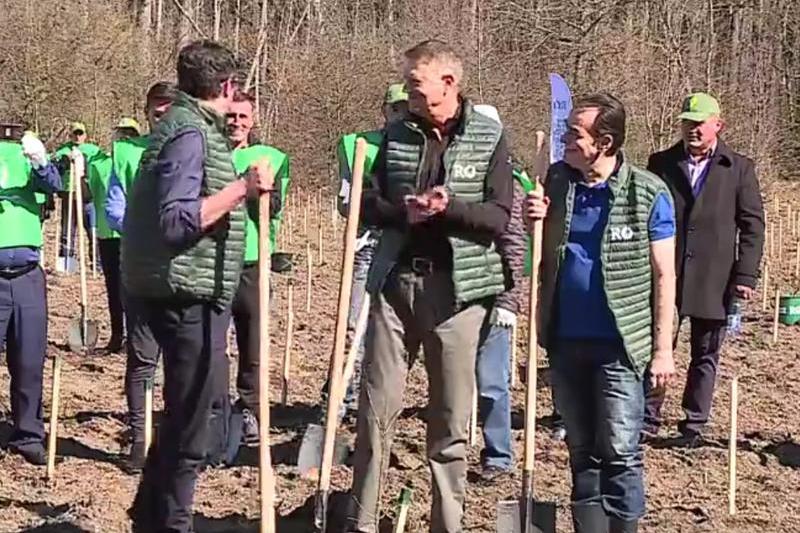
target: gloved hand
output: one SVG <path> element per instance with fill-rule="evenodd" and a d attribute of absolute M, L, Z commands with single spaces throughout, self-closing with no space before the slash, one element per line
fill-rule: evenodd
<path fill-rule="evenodd" d="M 23 149 L 23 153 L 29 160 L 34 168 L 40 168 L 46 166 L 48 161 L 45 148 L 42 142 L 32 134 L 25 134 L 21 141 Z"/>
<path fill-rule="evenodd" d="M 517 319 L 516 314 L 508 310 L 504 309 L 500 307 L 496 307 L 493 311 L 493 317 L 492 324 L 502 327 L 508 328 L 512 328 L 516 326 Z"/>
<path fill-rule="evenodd" d="M 85 176 L 85 165 L 83 153 L 76 147 L 71 150 L 70 157 L 75 174 L 76 177 L 81 177 Z"/>

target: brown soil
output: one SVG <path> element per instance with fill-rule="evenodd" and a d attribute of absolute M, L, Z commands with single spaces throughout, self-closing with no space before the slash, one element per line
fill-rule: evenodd
<path fill-rule="evenodd" d="M 745 334 L 726 343 L 707 446 L 692 450 L 646 447 L 648 511 L 642 532 L 785 532 L 800 531 L 800 441 L 800 416 L 796 410 L 800 394 L 800 327 L 781 326 L 778 344 L 771 344 L 771 311 L 761 313 L 761 296 L 746 309 Z M 13 455 L 0 451 L 0 531 L 119 532 L 130 530 L 125 512 L 132 499 L 138 478 L 123 469 L 124 451 L 120 442 L 126 410 L 123 392 L 124 356 L 87 356 L 69 353 L 65 346 L 67 322 L 78 313 L 78 276 L 49 275 L 49 357 L 58 353 L 64 357 L 58 442 L 59 463 L 54 484 L 44 482 L 44 469 L 29 466 Z M 294 241 L 281 247 L 296 253 L 295 286 L 295 329 L 291 389 L 287 408 L 273 403 L 272 454 L 276 469 L 279 532 L 310 532 L 315 483 L 299 478 L 294 463 L 305 424 L 315 419 L 332 347 L 338 285 L 342 223 L 333 236 L 328 208 L 324 209 L 325 263 L 314 269 L 310 314 L 305 311 L 305 239 L 302 234 L 302 210 L 294 210 Z M 243 448 L 236 467 L 208 470 L 200 476 L 195 505 L 197 532 L 258 531 L 258 451 Z M 426 377 L 419 363 L 412 372 L 406 396 L 407 414 L 400 422 L 384 503 L 391 521 L 394 515 L 394 501 L 404 483 L 415 489 L 407 532 L 427 531 L 430 478 L 424 459 L 425 427 L 418 410 L 425 404 Z M 539 424 L 535 489 L 538 499 L 558 502 L 559 531 L 571 531 L 568 515 L 570 481 L 566 445 L 551 439 L 545 424 Z M 494 531 L 495 502 L 519 493 L 520 475 L 489 488 L 471 482 L 467 492 L 465 531 Z M 729 385 L 733 375 L 739 378 L 738 492 L 736 516 L 728 516 L 728 473 L 727 466 Z M 280 364 L 285 339 L 287 276 L 275 275 L 276 304 L 272 321 L 273 335 L 272 398 L 275 403 L 280 396 Z M 101 346 L 108 338 L 103 281 L 100 276 L 90 280 L 90 313 L 101 321 Z M 523 387 L 518 383 L 514 396 L 516 454 L 521 468 Z M 0 373 L 0 418 L 9 419 L 8 375 L 4 364 Z M 784 281 L 798 289 L 799 280 L 791 278 L 796 247 L 786 238 Z M 671 389 L 666 410 L 672 426 L 680 417 L 680 390 Z M 350 488 L 350 470 L 344 466 L 335 468 L 332 486 L 339 492 Z M 540 388 L 538 414 L 547 416 L 551 410 L 549 389 Z M 45 414 L 50 412 L 51 359 L 45 370 Z M 685 337 L 676 354 L 681 374 L 686 369 L 687 345 Z M 0 422 L 0 441 L 6 443 L 10 426 Z M 310 241 L 317 259 L 316 215 Z M 479 448 L 470 449 L 470 466 L 477 467 Z M 520 330 L 519 352 L 525 354 L 525 332 Z M 341 510 L 341 495 L 334 494 L 333 506 Z M 52 265 L 52 251 L 48 250 L 47 266 Z M 351 426 L 342 432 L 352 440 Z M 797 189 L 784 191 L 797 199 Z M 156 409 L 162 404 L 157 391 Z"/>

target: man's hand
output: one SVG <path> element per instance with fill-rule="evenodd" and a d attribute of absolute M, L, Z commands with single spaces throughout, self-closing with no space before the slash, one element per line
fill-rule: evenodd
<path fill-rule="evenodd" d="M 544 196 L 543 189 L 539 184 L 534 190 L 529 192 L 525 199 L 524 214 L 525 220 L 529 228 L 530 228 L 535 221 L 542 220 L 546 217 L 550 202 L 549 198 Z"/>
<path fill-rule="evenodd" d="M 425 221 L 429 218 L 428 198 L 424 195 L 406 195 L 404 198 L 407 220 L 408 224 L 413 225 L 421 223 Z"/>
<path fill-rule="evenodd" d="M 650 384 L 653 389 L 662 389 L 667 387 L 675 373 L 675 368 L 672 350 L 657 350 L 650 364 Z"/>
<path fill-rule="evenodd" d="M 427 199 L 429 216 L 433 216 L 441 213 L 445 211 L 449 203 L 449 194 L 447 190 L 444 186 L 436 186 L 423 194 Z"/>
<path fill-rule="evenodd" d="M 248 196 L 253 197 L 257 197 L 266 192 L 272 192 L 274 184 L 274 175 L 271 169 L 269 162 L 265 157 L 258 160 L 248 168 L 247 181 Z"/>
<path fill-rule="evenodd" d="M 735 287 L 736 295 L 740 298 L 744 300 L 751 300 L 753 297 L 756 290 L 748 286 L 742 285 L 736 285 Z"/>

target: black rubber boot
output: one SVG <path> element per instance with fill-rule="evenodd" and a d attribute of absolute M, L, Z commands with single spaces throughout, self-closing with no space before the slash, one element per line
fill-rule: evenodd
<path fill-rule="evenodd" d="M 630 520 L 622 520 L 612 516 L 609 520 L 610 524 L 609 533 L 638 533 L 638 519 Z"/>
<path fill-rule="evenodd" d="M 574 528 L 575 533 L 609 533 L 609 520 L 602 506 L 598 504 L 573 504 L 571 508 Z"/>

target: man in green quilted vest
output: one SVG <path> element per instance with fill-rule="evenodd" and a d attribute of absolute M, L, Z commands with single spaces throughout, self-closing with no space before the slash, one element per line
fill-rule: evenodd
<path fill-rule="evenodd" d="M 259 282 L 258 271 L 259 249 L 258 200 L 248 200 L 247 205 L 247 218 L 245 256 L 239 286 L 232 304 L 232 315 L 235 326 L 239 358 L 237 384 L 239 396 L 237 407 L 243 414 L 243 440 L 249 444 L 257 444 L 259 436 L 257 417 L 259 412 Z M 251 94 L 238 91 L 227 114 L 227 134 L 233 149 L 234 167 L 237 173 L 244 174 L 255 161 L 266 158 L 274 174 L 276 187 L 281 192 L 272 196 L 270 209 L 272 218 L 269 230 L 270 250 L 275 250 L 277 226 L 272 224 L 280 219 L 289 184 L 289 157 L 275 147 L 250 142 L 254 123 L 254 107 L 255 97 Z"/>
<path fill-rule="evenodd" d="M 272 189 L 264 161 L 258 160 L 244 181 L 236 176 L 225 130 L 225 118 L 236 90 L 237 62 L 230 50 L 210 40 L 191 43 L 180 51 L 177 65 L 178 97 L 156 127 L 141 162 L 141 171 L 129 194 L 122 236 L 122 277 L 128 301 L 140 319 L 147 323 L 163 353 L 166 371 L 164 385 L 165 415 L 148 456 L 131 513 L 134 532 L 166 531 L 184 533 L 192 531 L 192 505 L 196 479 L 210 443 L 209 418 L 214 405 L 227 400 L 226 332 L 230 321 L 230 306 L 239 282 L 245 252 L 246 198 Z"/>
<path fill-rule="evenodd" d="M 464 68 L 453 48 L 440 41 L 425 41 L 405 52 L 404 80 L 409 91 L 409 114 L 402 120 L 388 124 L 375 166 L 372 188 L 363 197 L 363 221 L 382 230 L 367 282 L 371 305 L 359 408 L 352 498 L 348 519 L 348 532 L 378 532 L 379 505 L 393 434 L 401 412 L 408 371 L 422 344 L 429 383 L 427 434 L 427 457 L 432 476 L 431 532 L 461 532 L 467 467 L 466 457 L 467 429 L 475 384 L 475 357 L 481 326 L 495 296 L 506 289 L 503 265 L 493 243 L 506 229 L 511 208 L 513 181 L 507 145 L 500 124 L 474 111 L 471 102 L 459 93 Z"/>
<path fill-rule="evenodd" d="M 131 305 L 125 304 L 126 348 L 127 354 L 125 376 L 125 391 L 128 408 L 128 434 L 131 446 L 127 466 L 132 471 L 142 470 L 145 459 L 145 384 L 154 378 L 160 349 L 147 322 L 140 319 Z M 150 134 L 114 140 L 112 147 L 112 162 L 104 208 L 106 219 L 110 228 L 121 235 L 127 202 L 127 195 L 139 173 L 141 158 L 149 142 Z M 145 112 L 150 132 L 154 131 L 157 123 L 164 116 L 176 97 L 177 89 L 173 82 L 162 82 L 154 83 L 148 90 L 145 99 Z M 119 247 L 115 261 L 119 264 Z M 104 258 L 104 269 L 107 262 Z"/>
<path fill-rule="evenodd" d="M 10 380 L 10 402 L 13 425 L 8 441 L 8 450 L 20 455 L 31 464 L 43 466 L 46 462 L 42 408 L 42 389 L 43 371 L 47 345 L 47 302 L 45 273 L 40 266 L 40 249 L 42 245 L 42 228 L 35 193 L 52 193 L 60 189 L 60 177 L 55 167 L 48 161 L 43 143 L 33 135 L 22 136 L 23 124 L 0 123 L 0 346 L 5 351 Z"/>
<path fill-rule="evenodd" d="M 528 221 L 544 217 L 539 314 L 539 339 L 550 360 L 554 398 L 566 427 L 572 475 L 572 512 L 577 533 L 635 533 L 645 508 L 640 434 L 644 419 L 643 375 L 649 369 L 653 387 L 665 388 L 674 372 L 671 337 L 675 285 L 674 252 L 675 218 L 671 193 L 659 178 L 628 163 L 622 152 L 626 117 L 623 103 L 606 93 L 579 98 L 569 116 L 564 159 L 549 169 L 543 198 L 534 190 L 526 200 Z"/>
<path fill-rule="evenodd" d="M 349 210 L 349 199 L 354 160 L 356 142 L 360 137 L 367 141 L 367 151 L 364 168 L 364 189 L 370 187 L 375 160 L 382 142 L 386 125 L 391 122 L 402 119 L 408 112 L 408 94 L 403 83 L 393 83 L 387 89 L 383 100 L 382 113 L 385 122 L 379 129 L 344 135 L 337 144 L 337 157 L 339 168 L 340 187 L 337 199 L 338 210 L 343 217 L 347 217 Z M 372 261 L 379 234 L 376 228 L 360 224 L 354 261 L 352 289 L 348 319 L 348 334 L 351 338 L 354 334 L 358 316 L 364 301 L 368 271 Z M 347 387 L 341 413 L 342 418 L 347 412 L 356 413 L 365 340 L 362 339 L 355 361 L 353 374 Z M 327 392 L 327 381 L 323 391 L 323 397 Z"/>

